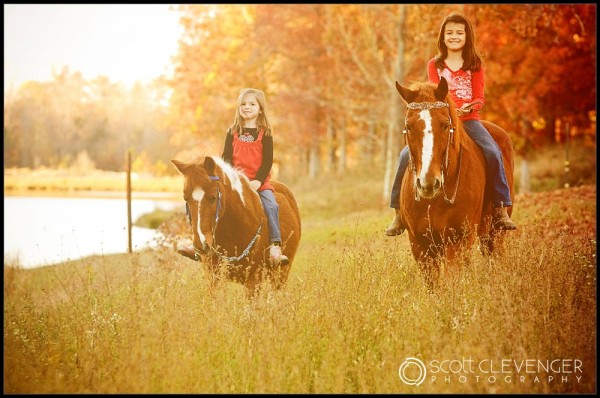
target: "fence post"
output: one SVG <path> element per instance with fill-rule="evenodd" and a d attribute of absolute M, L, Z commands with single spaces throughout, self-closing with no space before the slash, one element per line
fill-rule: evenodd
<path fill-rule="evenodd" d="M 132 224 L 131 201 L 131 149 L 127 153 L 127 190 L 127 214 L 128 236 L 128 252 L 132 254 Z"/>

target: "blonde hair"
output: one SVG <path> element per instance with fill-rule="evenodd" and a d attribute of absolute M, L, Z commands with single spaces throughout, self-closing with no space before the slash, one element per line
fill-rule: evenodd
<path fill-rule="evenodd" d="M 240 91 L 238 98 L 234 121 L 229 131 L 232 135 L 235 130 L 241 135 L 243 124 L 243 119 L 240 114 L 240 107 L 244 97 L 250 94 L 254 95 L 260 107 L 260 111 L 256 123 L 260 131 L 261 127 L 265 130 L 264 135 L 272 135 L 272 127 L 268 117 L 268 111 L 264 92 L 260 90 L 252 88 L 245 88 Z"/>

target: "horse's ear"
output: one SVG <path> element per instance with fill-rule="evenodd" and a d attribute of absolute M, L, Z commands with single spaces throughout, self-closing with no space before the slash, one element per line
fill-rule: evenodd
<path fill-rule="evenodd" d="M 411 90 L 402 86 L 396 81 L 395 85 L 397 90 L 406 103 L 410 103 L 414 101 L 416 98 L 419 92 Z"/>
<path fill-rule="evenodd" d="M 208 173 L 210 175 L 214 175 L 215 168 L 216 166 L 214 159 L 211 157 L 207 156 L 204 160 L 204 167 Z"/>
<path fill-rule="evenodd" d="M 445 101 L 446 97 L 448 93 L 448 84 L 445 78 L 441 76 L 438 86 L 435 90 L 434 93 L 436 98 L 440 101 Z"/>
<path fill-rule="evenodd" d="M 182 174 L 186 174 L 186 173 L 193 165 L 179 161 L 175 159 L 171 160 L 171 161 L 175 166 Z"/>

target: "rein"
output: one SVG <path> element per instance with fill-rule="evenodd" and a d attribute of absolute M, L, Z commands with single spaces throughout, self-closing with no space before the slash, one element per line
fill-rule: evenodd
<path fill-rule="evenodd" d="M 213 244 L 210 248 L 219 258 L 220 260 L 230 262 L 238 262 L 247 256 L 258 238 L 262 227 L 262 221 L 259 226 L 254 236 L 242 253 L 238 256 L 226 256 L 220 253 L 214 246 L 216 246 L 216 230 L 219 219 L 219 215 L 221 204 L 221 194 L 219 189 L 217 185 L 217 201 L 215 219 L 212 230 Z M 201 251 L 194 246 L 194 250 L 197 257 L 201 254 Z M 219 176 L 208 176 L 213 181 L 219 181 Z M 198 217 L 200 210 L 200 202 L 198 202 Z"/>
<path fill-rule="evenodd" d="M 462 145 L 460 146 L 458 158 L 458 174 L 454 192 L 451 199 L 448 198 L 445 188 L 445 184 L 444 171 L 448 172 L 449 158 L 449 150 L 450 142 L 453 142 L 454 136 L 454 129 L 451 116 L 449 114 L 449 121 L 450 127 L 449 129 L 450 137 L 447 142 L 444 163 L 442 166 L 442 189 L 444 196 L 444 200 L 449 204 L 454 204 L 458 189 L 460 177 L 462 153 L 463 149 Z M 447 107 L 449 108 L 449 104 L 447 102 L 439 101 L 434 102 L 412 102 L 407 104 L 407 109 L 414 110 L 420 110 L 439 109 Z M 403 133 L 406 144 L 409 149 L 409 153 L 412 154 L 412 150 L 406 137 L 408 130 L 406 129 L 407 119 L 407 115 L 405 115 L 405 126 Z M 416 182 L 416 169 L 413 163 L 411 155 L 409 162 L 409 166 L 413 172 L 413 178 Z M 415 188 L 415 200 L 420 202 L 420 196 Z"/>

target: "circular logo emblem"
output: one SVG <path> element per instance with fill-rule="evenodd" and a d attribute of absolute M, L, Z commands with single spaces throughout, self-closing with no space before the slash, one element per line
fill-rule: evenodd
<path fill-rule="evenodd" d="M 414 385 L 418 386 L 425 380 L 426 374 L 426 368 L 423 362 L 417 358 L 411 357 L 405 360 L 400 366 L 398 371 L 400 379 L 407 385 Z M 411 376 L 414 376 L 413 371 L 407 372 L 407 369 L 411 368 L 416 366 L 419 372 L 417 378 Z"/>

